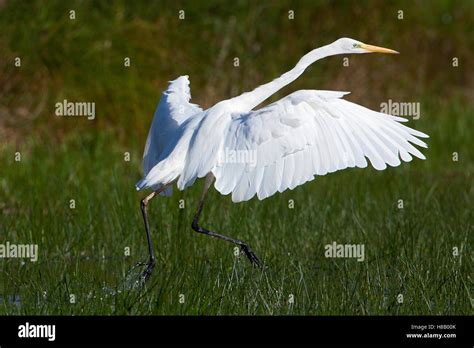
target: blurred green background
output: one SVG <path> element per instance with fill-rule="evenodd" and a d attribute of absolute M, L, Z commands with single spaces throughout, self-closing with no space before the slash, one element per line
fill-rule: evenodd
<path fill-rule="evenodd" d="M 95 132 L 107 129 L 113 131 L 123 144 L 142 143 L 157 102 L 168 81 L 180 75 L 190 75 L 193 100 L 204 107 L 254 88 L 290 69 L 305 52 L 344 36 L 400 50 L 399 57 L 366 56 L 352 56 L 350 66 L 342 68 L 342 56 L 331 57 L 315 64 L 298 80 L 275 97 L 280 97 L 300 88 L 347 90 L 353 93 L 347 98 L 374 108 L 387 99 L 427 102 L 431 105 L 461 103 L 465 105 L 472 104 L 474 80 L 467 70 L 473 64 L 474 30 L 474 4 L 470 1 L 358 1 L 297 1 L 293 2 L 271 1 L 254 3 L 246 1 L 210 2 L 151 1 L 69 2 L 2 1 L 0 16 L 1 79 L 2 135 L 10 135 L 21 144 L 25 141 L 14 135 L 22 132 L 29 139 L 42 135 L 62 137 L 79 131 Z M 65 99 L 96 102 L 98 116 L 95 122 L 53 118 L 55 102 Z M 14 68 L 14 57 L 22 58 L 22 68 Z M 459 68 L 452 68 L 452 57 L 459 57 Z M 124 67 L 124 57 L 131 57 L 131 67 Z M 70 9 L 76 10 L 76 20 L 69 19 Z M 234 68 L 233 57 L 240 59 L 240 68 Z M 179 20 L 179 10 L 184 10 L 185 20 Z M 288 20 L 289 10 L 294 11 L 295 19 Z M 398 20 L 399 10 L 403 11 L 403 20 Z"/>
<path fill-rule="evenodd" d="M 473 103 L 474 1 L 133 1 L 20 1 L 0 0 L 0 241 L 39 242 L 40 258 L 36 264 L 14 260 L 0 260 L 0 312 L 6 313 L 225 314 L 472 314 L 473 141 Z M 135 261 L 144 260 L 147 254 L 135 183 L 140 178 L 142 150 L 155 107 L 168 81 L 180 75 L 190 74 L 192 101 L 205 108 L 265 83 L 293 67 L 303 53 L 341 37 L 347 37 L 401 51 L 400 56 L 350 55 L 350 66 L 343 66 L 343 56 L 330 57 L 314 64 L 298 80 L 272 97 L 273 101 L 299 89 L 329 89 L 353 92 L 346 98 L 376 110 L 387 100 L 421 103 L 421 119 L 410 121 L 410 125 L 430 135 L 427 162 L 416 161 L 380 174 L 371 169 L 336 173 L 267 200 L 236 205 L 214 192 L 204 213 L 210 227 L 247 241 L 271 268 L 266 274 L 256 273 L 242 260 L 233 258 L 231 245 L 192 234 L 190 223 L 199 195 L 200 187 L 152 203 L 150 215 L 160 260 L 151 285 L 137 294 L 122 285 Z M 366 243 L 371 261 L 364 263 L 325 259 L 321 246 L 334 240 Z M 55 104 L 63 100 L 96 102 L 96 118 L 55 116 Z M 394 299 L 402 292 L 410 305 L 400 307 Z M 407 207 L 402 215 L 397 208 L 397 199 L 404 199 Z M 177 303 L 180 292 L 192 298 L 184 304 Z M 288 211 L 288 199 L 297 201 L 296 211 Z M 296 293 L 296 304 L 291 306 L 285 298 Z M 132 247 L 132 256 L 123 257 L 124 246 Z M 452 247 L 461 248 L 461 257 L 453 258 Z M 178 199 L 186 200 L 186 209 L 178 210 Z M 74 305 L 69 302 L 71 292 L 78 298 Z M 78 203 L 73 211 L 69 206 L 70 198 Z M 15 57 L 21 58 L 21 67 L 15 67 Z M 130 57 L 131 67 L 124 66 L 125 57 Z M 15 161 L 15 152 L 21 152 L 21 162 Z M 131 161 L 124 161 L 124 153 L 130 153 Z M 239 67 L 234 67 L 234 57 L 239 58 Z"/>

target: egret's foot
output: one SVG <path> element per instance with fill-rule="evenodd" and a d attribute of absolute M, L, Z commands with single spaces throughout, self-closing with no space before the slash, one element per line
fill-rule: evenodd
<path fill-rule="evenodd" d="M 152 273 L 155 266 L 156 262 L 155 260 L 150 260 L 149 262 L 145 264 L 145 269 L 143 272 L 141 277 L 143 282 L 146 282 L 150 277 Z"/>
<path fill-rule="evenodd" d="M 240 245 L 241 251 L 243 251 L 249 260 L 255 267 L 262 268 L 263 266 L 263 264 L 256 254 L 255 254 L 247 244 L 244 243 Z"/>

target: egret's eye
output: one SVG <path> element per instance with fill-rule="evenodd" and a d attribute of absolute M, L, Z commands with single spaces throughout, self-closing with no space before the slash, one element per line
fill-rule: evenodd
<path fill-rule="evenodd" d="M 354 43 L 352 47 L 355 48 L 357 48 L 361 46 L 357 43 Z"/>

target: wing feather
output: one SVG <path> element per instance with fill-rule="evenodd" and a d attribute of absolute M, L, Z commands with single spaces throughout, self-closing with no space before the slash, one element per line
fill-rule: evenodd
<path fill-rule="evenodd" d="M 179 126 L 191 116 L 203 111 L 198 105 L 190 103 L 191 96 L 189 84 L 189 78 L 186 74 L 170 82 L 166 91 L 162 94 L 153 118 L 144 149 L 143 160 L 143 164 L 144 178 L 148 175 L 153 168 L 168 154 L 167 150 L 170 144 L 174 142 L 179 135 L 177 131 Z M 171 195 L 172 191 L 172 187 L 168 187 L 163 193 L 165 195 Z M 137 190 L 144 187 L 144 180 L 137 182 Z M 160 185 L 153 189 L 158 189 Z"/>
<path fill-rule="evenodd" d="M 367 158 L 375 169 L 382 170 L 389 166 L 398 166 L 403 161 L 407 162 L 412 160 L 412 155 L 422 159 L 426 157 L 414 146 L 427 147 L 426 143 L 419 139 L 429 136 L 402 124 L 406 119 L 373 111 L 357 104 L 341 99 L 345 92 L 303 90 L 292 94 L 259 110 L 238 114 L 232 114 L 230 123 L 223 138 L 221 151 L 233 151 L 254 152 L 256 156 L 256 163 L 245 162 L 233 163 L 220 162 L 211 170 L 216 178 L 215 188 L 223 194 L 232 193 L 233 202 L 249 200 L 256 194 L 260 200 L 270 196 L 276 192 L 294 188 L 318 176 L 350 167 L 367 167 Z"/>
<path fill-rule="evenodd" d="M 190 93 L 189 80 L 187 74 L 171 81 L 167 89 L 162 95 L 156 110 L 154 116 L 148 135 L 144 151 L 143 159 L 144 175 L 145 177 L 149 172 L 159 161 L 166 147 L 175 133 L 176 129 L 187 119 L 191 116 L 202 111 L 200 107 L 195 104 L 190 103 L 191 94 Z"/>

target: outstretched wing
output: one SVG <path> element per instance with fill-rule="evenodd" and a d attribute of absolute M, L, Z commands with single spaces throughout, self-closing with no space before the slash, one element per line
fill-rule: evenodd
<path fill-rule="evenodd" d="M 411 161 L 412 155 L 425 160 L 424 155 L 410 143 L 426 148 L 428 146 L 416 137 L 424 138 L 429 136 L 402 124 L 406 119 L 377 112 L 342 99 L 345 92 L 304 90 L 294 93 L 262 109 L 241 114 L 233 114 L 231 123 L 225 135 L 220 158 L 212 172 L 216 178 L 215 188 L 223 194 L 232 193 L 232 201 L 237 202 L 249 200 L 256 194 L 260 200 L 270 196 L 277 191 L 281 192 L 295 187 L 313 179 L 315 175 L 322 175 L 350 167 L 367 167 L 367 158 L 376 170 L 382 170 L 389 166 L 398 166 L 403 161 Z"/>
<path fill-rule="evenodd" d="M 149 131 L 144 150 L 143 159 L 143 166 L 144 176 L 145 178 L 152 168 L 160 161 L 164 151 L 170 143 L 176 140 L 178 127 L 191 116 L 203 111 L 198 105 L 190 103 L 191 97 L 189 83 L 189 77 L 185 75 L 177 78 L 176 80 L 170 81 L 168 88 L 162 95 L 158 105 Z M 172 192 L 172 187 L 169 187 L 161 194 L 169 196 Z M 143 185 L 143 179 L 136 184 L 137 189 L 141 189 Z M 160 187 L 154 187 L 155 190 Z"/>
<path fill-rule="evenodd" d="M 177 78 L 176 80 L 170 81 L 168 88 L 163 94 L 157 107 L 149 132 L 144 150 L 143 161 L 144 176 L 157 164 L 163 151 L 170 142 L 174 140 L 177 128 L 187 119 L 191 116 L 203 111 L 198 105 L 190 103 L 191 96 L 189 84 L 190 84 L 188 76 L 184 75 Z"/>

